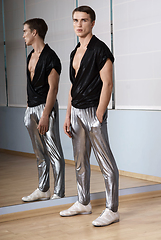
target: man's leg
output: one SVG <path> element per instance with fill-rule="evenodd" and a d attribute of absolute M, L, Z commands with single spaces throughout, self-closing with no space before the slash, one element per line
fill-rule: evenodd
<path fill-rule="evenodd" d="M 65 163 L 62 149 L 60 140 L 59 131 L 59 116 L 58 105 L 57 100 L 54 106 L 54 110 L 51 112 L 49 120 L 49 128 L 48 132 L 44 135 L 44 140 L 48 154 L 52 166 L 54 178 L 54 194 L 52 197 L 52 199 L 59 197 L 64 197 L 65 187 L 65 176 L 64 178 L 65 172 Z"/>
<path fill-rule="evenodd" d="M 104 116 L 103 121 L 101 124 L 98 120 L 96 116 L 97 115 L 93 116 L 94 120 L 91 126 L 90 137 L 95 156 L 97 160 L 104 178 L 106 189 L 106 209 L 99 220 L 99 221 L 94 222 L 94 225 L 98 226 L 107 225 L 112 221 L 113 222 L 118 221 L 119 217 L 117 212 L 118 208 L 118 181 L 119 175 L 117 166 L 109 145 L 109 143 L 107 131 L 107 110 Z M 108 220 L 107 221 L 106 216 L 108 216 Z"/>
<path fill-rule="evenodd" d="M 38 105 L 40 106 L 32 107 L 28 107 L 26 111 L 24 120 L 25 124 L 30 136 L 35 154 L 37 159 L 37 163 L 39 180 L 39 185 L 38 189 L 41 190 L 34 193 L 35 196 L 31 195 L 33 196 L 24 197 L 23 200 L 28 201 L 32 200 L 31 201 L 39 199 L 39 193 L 44 192 L 48 192 L 47 196 L 48 199 L 50 197 L 50 193 L 48 191 L 49 189 L 49 175 L 50 161 L 47 153 L 43 136 L 39 134 L 39 132 L 37 128 L 43 109 L 43 105 Z"/>
<path fill-rule="evenodd" d="M 62 216 L 71 216 L 79 214 L 89 214 L 93 211 L 92 210 L 90 202 L 90 162 L 89 162 L 91 150 L 91 146 L 88 135 L 87 131 L 87 126 L 84 120 L 84 110 L 78 109 L 76 109 L 72 107 L 71 116 L 71 124 L 72 138 L 75 166 L 77 183 L 78 197 L 78 201 L 68 209 L 60 212 L 61 217 Z"/>
<path fill-rule="evenodd" d="M 96 117 L 94 117 L 95 119 L 94 123 L 91 128 L 90 137 L 92 145 L 94 152 L 102 173 L 105 181 L 106 191 L 106 207 L 115 212 L 117 212 L 118 208 L 118 180 L 119 176 L 118 169 L 109 144 L 107 129 L 107 110 L 106 112 L 102 123 L 100 123 Z"/>
<path fill-rule="evenodd" d="M 82 114 L 83 110 L 79 109 L 72 108 L 71 124 L 72 138 L 74 156 L 76 173 L 77 184 L 78 196 L 78 200 L 81 204 L 86 205 L 90 202 L 90 162 L 91 146 L 87 131 L 87 129 L 84 121 L 83 120 L 84 116 Z"/>

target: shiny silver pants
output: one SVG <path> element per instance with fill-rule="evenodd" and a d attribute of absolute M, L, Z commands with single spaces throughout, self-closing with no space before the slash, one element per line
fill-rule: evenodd
<path fill-rule="evenodd" d="M 49 118 L 49 129 L 45 135 L 41 135 L 37 129 L 39 121 L 42 115 L 45 105 L 46 104 L 42 104 L 35 107 L 28 107 L 26 110 L 24 120 L 25 125 L 29 133 L 37 160 L 38 173 L 39 179 L 39 189 L 44 192 L 48 190 L 50 186 L 49 176 L 50 170 L 50 162 L 53 170 L 54 180 L 54 193 L 61 197 L 65 196 L 64 195 L 65 185 L 64 180 L 65 164 L 59 134 L 59 118 L 58 105 L 57 100 L 52 111 Z"/>
<path fill-rule="evenodd" d="M 78 201 L 86 206 L 90 201 L 90 160 L 91 146 L 93 150 L 98 163 L 104 178 L 106 191 L 106 207 L 115 212 L 117 211 L 118 207 L 118 181 L 119 175 L 115 160 L 112 153 L 109 145 L 107 129 L 107 109 L 104 115 L 102 124 L 98 121 L 96 114 L 96 108 L 79 109 L 72 107 L 71 114 L 71 124 L 72 138 L 73 148 L 75 163 L 77 183 L 78 197 Z"/>

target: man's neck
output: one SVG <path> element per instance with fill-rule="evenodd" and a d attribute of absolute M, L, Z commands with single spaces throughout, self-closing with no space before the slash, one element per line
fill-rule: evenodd
<path fill-rule="evenodd" d="M 35 53 L 40 54 L 42 51 L 45 45 L 44 41 L 43 40 L 39 40 L 39 41 L 34 42 L 32 45 L 33 48 Z"/>
<path fill-rule="evenodd" d="M 93 35 L 91 32 L 90 35 L 89 33 L 86 37 L 82 38 L 84 37 L 79 37 L 79 39 L 81 47 L 86 48 L 90 41 Z"/>

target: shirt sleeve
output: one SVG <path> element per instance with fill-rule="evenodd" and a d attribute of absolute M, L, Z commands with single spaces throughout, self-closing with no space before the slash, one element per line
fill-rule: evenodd
<path fill-rule="evenodd" d="M 46 71 L 48 77 L 50 73 L 53 68 L 56 70 L 59 75 L 60 75 L 61 71 L 61 64 L 59 58 L 55 55 L 52 54 L 50 57 L 49 56 L 47 60 Z"/>
<path fill-rule="evenodd" d="M 97 55 L 97 59 L 96 57 L 97 64 L 99 71 L 102 69 L 108 58 L 110 59 L 112 63 L 114 62 L 114 58 L 113 55 L 108 47 L 104 44 L 102 44 L 98 50 Z"/>

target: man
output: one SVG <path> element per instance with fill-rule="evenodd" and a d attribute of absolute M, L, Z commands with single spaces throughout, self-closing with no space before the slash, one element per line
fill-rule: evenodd
<path fill-rule="evenodd" d="M 94 35 L 92 35 L 92 29 L 95 23 L 95 12 L 89 6 L 80 6 L 74 10 L 72 15 L 74 28 L 76 34 L 79 38 L 79 42 L 75 49 L 72 52 L 70 58 L 70 79 L 72 84 L 69 93 L 69 98 L 64 128 L 65 133 L 72 138 L 73 147 L 76 170 L 78 197 L 78 201 L 68 209 L 60 212 L 60 216 L 71 216 L 79 214 L 90 214 L 92 210 L 90 202 L 90 164 L 89 160 L 92 147 L 105 181 L 106 191 L 106 208 L 102 214 L 94 221 L 91 223 L 95 226 L 105 226 L 115 222 L 119 221 L 118 206 L 118 170 L 114 158 L 110 149 L 107 132 L 107 107 L 110 100 L 113 85 L 112 82 L 112 64 L 114 60 L 113 56 L 108 47 Z"/>
<path fill-rule="evenodd" d="M 43 42 L 48 28 L 44 20 L 39 18 L 35 18 L 26 21 L 24 24 L 23 37 L 27 46 L 32 45 L 33 49 L 27 59 L 27 84 L 28 106 L 25 114 L 24 121 L 29 133 L 37 160 L 39 183 L 38 188 L 30 195 L 22 198 L 22 200 L 26 202 L 38 200 L 54 199 L 64 197 L 64 173 L 65 165 L 59 134 L 59 126 L 58 103 L 56 98 L 58 90 L 59 76 L 61 72 L 61 64 L 59 59 L 55 52 L 46 44 Z M 50 162 L 52 166 L 54 178 L 54 193 L 52 197 L 51 196 L 49 188 L 49 178 Z"/>

